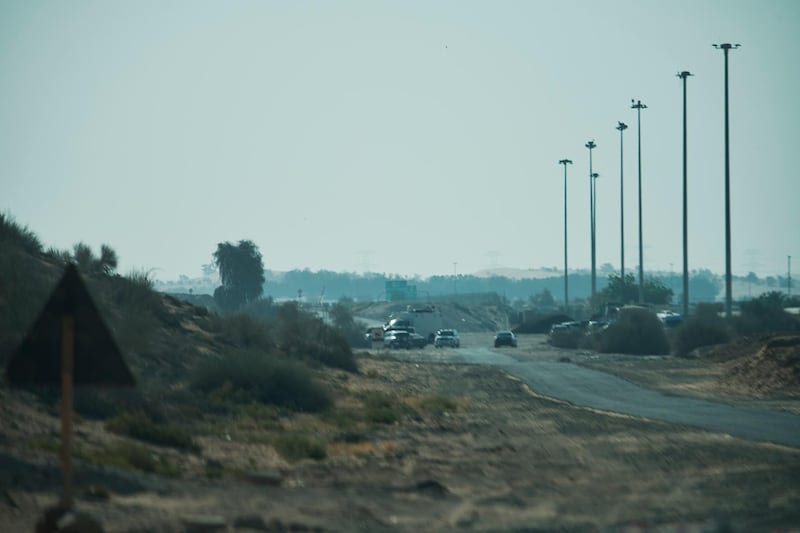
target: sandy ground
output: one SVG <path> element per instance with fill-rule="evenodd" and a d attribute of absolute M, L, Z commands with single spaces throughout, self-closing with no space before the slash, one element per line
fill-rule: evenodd
<path fill-rule="evenodd" d="M 76 463 L 76 483 L 80 488 L 77 507 L 100 518 L 107 531 L 190 531 L 186 524 L 200 520 L 225 524 L 216 531 L 731 531 L 800 531 L 800 450 L 744 440 L 672 424 L 583 409 L 540 396 L 496 368 L 451 364 L 452 351 L 429 347 L 422 351 L 399 352 L 375 351 L 360 360 L 361 374 L 337 382 L 349 391 L 379 390 L 395 394 L 406 406 L 417 407 L 424 398 L 443 397 L 455 402 L 455 410 L 431 413 L 416 409 L 392 425 L 371 427 L 365 440 L 349 443 L 336 438 L 329 428 L 319 424 L 320 436 L 329 442 L 327 460 L 290 463 L 279 457 L 268 444 L 239 439 L 237 432 L 202 437 L 203 453 L 196 455 L 154 449 L 154 453 L 171 453 L 181 464 L 181 478 L 168 479 Z M 0 531 L 30 531 L 43 508 L 57 501 L 60 483 L 55 452 L 40 444 L 57 438 L 58 423 L 53 412 L 6 388 L 0 391 Z M 711 386 L 718 369 L 703 368 L 700 363 L 657 358 L 633 359 L 551 348 L 543 343 L 544 336 L 521 336 L 519 348 L 500 350 L 519 360 L 569 360 L 614 372 L 633 381 L 662 390 L 714 398 L 724 393 Z M 84 446 L 109 437 L 98 423 L 83 420 L 76 428 L 76 441 Z M 491 346 L 491 333 L 463 335 L 463 346 Z M 735 402 L 756 402 L 794 409 L 793 400 L 735 397 Z M 201 468 L 211 460 L 226 468 L 222 479 L 206 479 Z M 286 427 L 314 426 L 303 414 L 283 422 Z M 110 493 L 104 500 L 90 497 L 89 484 L 105 487 Z"/>

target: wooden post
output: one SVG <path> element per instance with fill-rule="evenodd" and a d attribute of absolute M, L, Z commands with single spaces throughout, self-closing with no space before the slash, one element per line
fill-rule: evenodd
<path fill-rule="evenodd" d="M 73 389 L 74 345 L 74 315 L 68 314 L 62 318 L 62 380 L 61 419 L 61 435 L 62 439 L 61 454 L 63 486 L 64 490 L 62 504 L 65 508 L 73 508 L 72 477 L 72 423 Z"/>

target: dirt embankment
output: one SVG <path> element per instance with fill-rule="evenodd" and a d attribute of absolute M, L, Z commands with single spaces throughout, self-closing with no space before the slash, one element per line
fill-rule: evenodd
<path fill-rule="evenodd" d="M 720 379 L 721 384 L 734 390 L 759 396 L 780 394 L 800 397 L 800 335 L 779 335 L 753 341 L 743 347 L 743 353 Z"/>

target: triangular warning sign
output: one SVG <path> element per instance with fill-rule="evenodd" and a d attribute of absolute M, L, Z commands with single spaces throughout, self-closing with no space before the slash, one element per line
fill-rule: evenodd
<path fill-rule="evenodd" d="M 12 356 L 7 368 L 7 379 L 13 384 L 29 384 L 60 385 L 62 381 L 62 339 L 64 318 L 71 316 L 74 324 L 74 356 L 73 383 L 77 385 L 100 385 L 133 386 L 135 382 L 109 330 L 104 323 L 75 266 L 69 265 L 37 320 L 17 351 Z"/>

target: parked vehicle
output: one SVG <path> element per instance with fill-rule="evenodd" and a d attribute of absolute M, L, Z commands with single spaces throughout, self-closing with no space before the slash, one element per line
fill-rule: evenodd
<path fill-rule="evenodd" d="M 434 340 L 434 346 L 438 348 L 443 347 L 460 347 L 460 338 L 457 330 L 453 329 L 441 329 L 436 332 Z"/>
<path fill-rule="evenodd" d="M 390 330 L 385 332 L 384 339 L 384 347 L 392 349 L 409 349 L 412 347 L 411 340 L 411 335 L 408 331 L 402 330 Z"/>
<path fill-rule="evenodd" d="M 562 332 L 560 333 L 582 332 L 586 330 L 589 326 L 589 321 L 571 321 L 552 325 L 550 334 Z"/>
<path fill-rule="evenodd" d="M 494 340 L 494 346 L 495 348 L 503 346 L 517 347 L 517 339 L 514 333 L 510 331 L 500 331 L 495 334 Z"/>
<path fill-rule="evenodd" d="M 410 346 L 413 348 L 424 348 L 428 343 L 428 339 L 425 337 L 415 332 L 410 332 Z"/>

